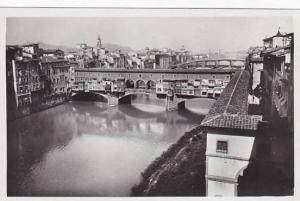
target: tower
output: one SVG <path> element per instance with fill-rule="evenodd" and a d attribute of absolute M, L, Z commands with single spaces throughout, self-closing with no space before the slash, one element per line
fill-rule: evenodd
<path fill-rule="evenodd" d="M 97 50 L 97 56 L 100 56 L 100 52 L 102 47 L 101 39 L 100 35 L 98 35 L 97 42 L 97 48 L 96 46 Z"/>
<path fill-rule="evenodd" d="M 97 40 L 97 48 L 100 49 L 102 48 L 101 38 L 99 34 Z"/>

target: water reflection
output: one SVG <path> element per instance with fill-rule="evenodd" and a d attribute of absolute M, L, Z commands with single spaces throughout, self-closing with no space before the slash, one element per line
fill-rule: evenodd
<path fill-rule="evenodd" d="M 140 173 L 155 158 L 186 131 L 196 124 L 200 123 L 204 116 L 182 111 L 150 113 L 140 110 L 135 105 L 124 105 L 108 108 L 105 103 L 97 102 L 69 102 L 69 103 L 8 123 L 8 196 L 127 196 L 132 185 L 138 182 Z M 151 105 L 146 105 L 148 110 Z"/>

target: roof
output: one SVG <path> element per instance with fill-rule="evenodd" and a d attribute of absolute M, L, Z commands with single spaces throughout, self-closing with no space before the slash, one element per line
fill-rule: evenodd
<path fill-rule="evenodd" d="M 282 52 L 283 54 L 285 50 L 291 49 L 291 45 L 290 44 L 285 46 L 279 47 L 278 47 L 267 49 L 263 51 L 262 50 L 262 55 L 269 54 L 271 54 L 275 52 L 281 52 L 279 51 L 283 50 Z"/>
<path fill-rule="evenodd" d="M 273 36 L 263 39 L 263 41 L 267 41 L 273 39 L 275 37 L 288 37 L 294 34 L 292 33 L 284 34 L 280 34 L 282 33 L 278 30 L 277 34 Z"/>
<path fill-rule="evenodd" d="M 248 130 L 256 130 L 257 128 L 258 122 L 262 121 L 262 116 L 258 115 L 248 115 L 228 114 L 222 114 L 220 115 L 216 115 L 214 119 L 211 121 L 207 121 L 202 123 L 201 125 L 206 127 L 225 128 L 241 129 Z"/>
<path fill-rule="evenodd" d="M 69 60 L 63 59 L 59 59 L 52 57 L 42 57 L 41 60 L 42 63 L 46 63 L 59 62 L 66 62 Z"/>
<path fill-rule="evenodd" d="M 242 70 L 238 70 L 235 74 L 221 95 L 211 108 L 209 112 L 205 117 L 201 123 L 201 126 L 207 127 L 222 128 L 229 128 L 251 130 L 256 130 L 257 128 L 258 122 L 262 120 L 262 117 L 257 115 L 248 115 L 248 90 L 250 75 L 249 71 Z"/>

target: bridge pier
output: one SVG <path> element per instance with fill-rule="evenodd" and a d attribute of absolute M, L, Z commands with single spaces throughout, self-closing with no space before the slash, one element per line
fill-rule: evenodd
<path fill-rule="evenodd" d="M 118 98 L 110 95 L 109 96 L 108 94 L 107 99 L 108 106 L 114 106 L 118 105 Z"/>
<path fill-rule="evenodd" d="M 185 99 L 179 98 L 178 99 L 176 95 L 172 96 L 167 96 L 166 107 L 166 111 L 171 111 L 179 109 L 184 109 L 185 107 Z"/>

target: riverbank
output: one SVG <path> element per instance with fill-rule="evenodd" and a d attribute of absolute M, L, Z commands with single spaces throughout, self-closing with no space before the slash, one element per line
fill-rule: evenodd
<path fill-rule="evenodd" d="M 171 145 L 167 151 L 163 152 L 163 154 L 152 162 L 141 174 L 141 182 L 132 187 L 131 192 L 131 196 L 205 196 L 205 174 L 206 166 L 205 162 L 206 140 L 206 131 L 201 127 L 197 127 L 185 133 L 175 144 Z"/>

